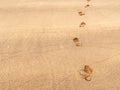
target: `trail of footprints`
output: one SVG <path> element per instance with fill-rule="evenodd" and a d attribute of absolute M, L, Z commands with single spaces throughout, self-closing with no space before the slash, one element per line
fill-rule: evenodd
<path fill-rule="evenodd" d="M 91 81 L 92 79 L 92 75 L 93 71 L 91 67 L 89 65 L 85 65 L 83 70 L 78 73 L 83 77 L 81 78 L 85 79 L 87 81 Z M 81 43 L 78 37 L 74 37 L 73 40 L 73 41 L 77 47 L 81 46 Z M 83 21 L 82 21 L 79 26 L 81 28 L 86 26 L 86 23 Z M 86 8 L 90 7 L 90 6 L 89 2 L 92 0 L 87 0 L 87 4 L 83 7 Z M 78 12 L 79 16 L 84 16 L 85 14 L 85 12 L 80 11 Z M 81 74 L 81 72 L 82 72 L 82 73 Z"/>
<path fill-rule="evenodd" d="M 79 40 L 80 39 L 76 37 L 73 39 L 73 43 L 74 42 L 76 46 L 81 46 L 81 44 Z M 83 21 L 82 21 L 79 26 L 81 29 L 81 27 L 85 27 L 86 25 L 87 24 Z M 80 11 L 78 12 L 79 16 L 84 16 L 85 14 L 85 12 Z M 87 3 L 84 8 L 86 8 L 90 6 L 89 2 L 92 0 L 87 0 Z"/>
<path fill-rule="evenodd" d="M 82 27 L 83 27 L 87 24 L 85 22 L 81 22 L 79 26 Z M 83 7 L 86 8 L 90 6 L 89 4 L 90 0 L 87 0 L 87 4 Z M 85 13 L 84 13 L 81 11 L 77 13 L 81 16 L 85 15 Z"/>

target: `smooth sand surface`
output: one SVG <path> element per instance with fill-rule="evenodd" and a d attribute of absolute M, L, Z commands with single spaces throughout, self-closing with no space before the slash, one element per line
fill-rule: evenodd
<path fill-rule="evenodd" d="M 67 1 L 61 0 L 62 1 L 54 0 L 8 0 L 1 0 L 0 3 L 0 90 L 120 90 L 120 0 L 92 0 L 88 2 L 84 0 L 65 0 Z M 83 69 L 84 65 L 89 65 L 93 70 L 92 76 L 92 80 L 88 82 L 88 81 L 84 80 L 79 73 L 81 69 Z M 79 40 L 80 46 L 76 46 L 73 40 L 76 36 Z M 86 15 L 80 16 L 77 12 L 82 11 Z M 81 22 L 85 22 L 87 24 L 83 27 L 80 27 Z M 91 7 L 84 8 L 88 3 Z"/>

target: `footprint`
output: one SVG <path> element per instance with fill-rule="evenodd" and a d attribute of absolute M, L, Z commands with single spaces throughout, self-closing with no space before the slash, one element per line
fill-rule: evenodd
<path fill-rule="evenodd" d="M 76 36 L 74 39 L 73 37 L 73 42 L 74 42 L 76 46 L 81 46 L 81 44 L 78 38 Z"/>
<path fill-rule="evenodd" d="M 91 81 L 92 80 L 92 76 L 93 70 L 89 65 L 85 65 L 83 71 L 80 71 L 79 73 L 83 78 L 84 79 L 87 81 Z"/>
<path fill-rule="evenodd" d="M 90 2 L 92 0 L 87 0 L 87 2 Z"/>
<path fill-rule="evenodd" d="M 90 6 L 88 3 L 85 7 L 86 8 Z"/>
<path fill-rule="evenodd" d="M 86 24 L 85 22 L 81 22 L 80 27 L 84 27 Z"/>
<path fill-rule="evenodd" d="M 80 12 L 77 13 L 81 16 L 85 15 L 85 13 L 84 13 L 80 11 Z"/>

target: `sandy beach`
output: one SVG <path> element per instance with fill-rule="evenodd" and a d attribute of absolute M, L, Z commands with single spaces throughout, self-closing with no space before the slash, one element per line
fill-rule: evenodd
<path fill-rule="evenodd" d="M 94 0 L 89 1 L 85 0 L 60 0 L 62 1 L 54 0 L 18 0 L 1 0 L 0 3 L 0 90 L 120 90 L 120 69 L 119 71 L 120 65 L 120 0 L 100 0 L 102 1 Z M 89 65 L 93 70 L 92 74 L 91 81 L 87 81 L 81 77 L 80 73 L 84 68 L 85 65 Z M 84 13 L 83 15 L 79 13 L 80 12 Z M 86 5 L 90 5 L 87 8 Z M 78 38 L 75 41 L 74 38 Z"/>

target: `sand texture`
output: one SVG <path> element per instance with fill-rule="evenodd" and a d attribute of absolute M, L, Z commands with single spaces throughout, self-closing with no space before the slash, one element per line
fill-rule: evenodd
<path fill-rule="evenodd" d="M 0 90 L 120 90 L 120 0 L 0 0 Z"/>

